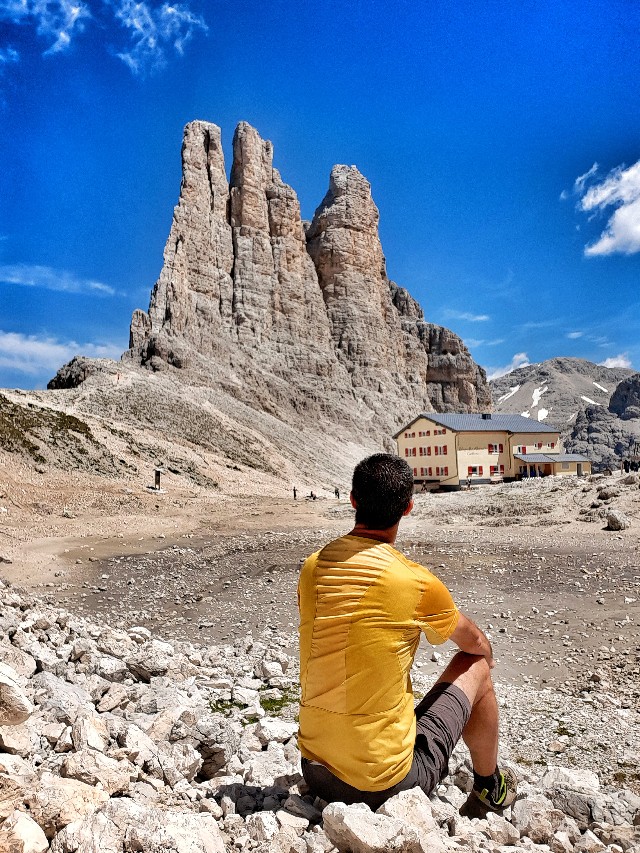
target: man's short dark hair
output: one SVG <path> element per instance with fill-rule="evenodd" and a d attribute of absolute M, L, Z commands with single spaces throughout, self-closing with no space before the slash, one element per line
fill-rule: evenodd
<path fill-rule="evenodd" d="M 352 481 L 352 492 L 356 507 L 356 523 L 363 524 L 373 530 L 385 530 L 396 524 L 402 517 L 412 498 L 414 485 L 412 470 L 404 460 L 391 454 L 379 453 L 363 459 L 355 468 Z"/>

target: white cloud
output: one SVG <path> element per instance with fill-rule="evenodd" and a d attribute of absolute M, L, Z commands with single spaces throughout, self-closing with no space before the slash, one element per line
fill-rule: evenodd
<path fill-rule="evenodd" d="M 119 0 L 114 13 L 116 18 L 129 32 L 134 46 L 128 51 L 117 52 L 117 56 L 125 62 L 134 74 L 142 75 L 148 71 L 163 67 L 166 63 L 166 48 L 172 46 L 178 54 L 182 55 L 186 44 L 197 30 L 207 31 L 207 27 L 203 18 L 191 12 L 185 5 L 164 3 L 158 8 L 153 8 L 146 2 L 133 2 L 133 0 Z"/>
<path fill-rule="evenodd" d="M 33 335 L 28 336 L 18 333 L 10 333 L 0 330 L 0 368 L 12 370 L 30 375 L 34 375 L 49 370 L 53 374 L 74 356 L 80 353 L 87 356 L 119 359 L 123 348 L 114 344 L 98 344 L 88 343 L 80 344 L 73 341 L 63 342 L 51 337 L 40 338 Z"/>
<path fill-rule="evenodd" d="M 170 49 L 182 56 L 186 44 L 197 30 L 206 32 L 208 28 L 203 18 L 191 12 L 186 4 L 165 2 L 160 5 L 129 0 L 28 0 L 0 0 L 0 20 L 15 25 L 32 25 L 38 35 L 48 40 L 49 44 L 43 55 L 49 56 L 68 50 L 76 35 L 83 31 L 88 21 L 95 22 L 104 29 L 114 20 L 129 33 L 130 44 L 122 49 L 115 47 L 112 52 L 126 63 L 134 74 L 139 75 L 164 67 Z M 10 61 L 17 61 L 19 55 L 11 47 L 0 48 L 0 67 Z"/>
<path fill-rule="evenodd" d="M 514 355 L 509 365 L 502 367 L 486 367 L 487 379 L 492 380 L 504 376 L 521 367 L 528 366 L 530 362 L 526 353 L 522 352 Z"/>
<path fill-rule="evenodd" d="M 581 331 L 574 331 L 567 333 L 566 337 L 569 339 L 578 339 L 582 337 L 584 333 Z"/>
<path fill-rule="evenodd" d="M 5 48 L 0 48 L 0 68 L 4 65 L 11 62 L 17 62 L 19 59 L 19 53 L 14 49 L 10 47 Z"/>
<path fill-rule="evenodd" d="M 574 183 L 574 190 L 580 194 L 583 190 L 585 183 L 595 176 L 598 170 L 599 166 L 595 161 L 591 168 L 585 173 L 577 178 Z"/>
<path fill-rule="evenodd" d="M 0 17 L 9 21 L 14 24 L 33 23 L 36 29 L 36 33 L 52 42 L 43 55 L 51 55 L 64 50 L 70 45 L 72 35 L 83 30 L 85 25 L 85 20 L 92 17 L 87 5 L 80 0 L 24 0 L 0 0 Z"/>
<path fill-rule="evenodd" d="M 605 228 L 598 239 L 585 247 L 585 256 L 606 256 L 614 253 L 633 254 L 640 252 L 640 160 L 630 167 L 620 166 L 615 168 L 603 179 L 587 188 L 587 183 L 595 174 L 594 167 L 576 181 L 576 187 L 582 197 L 578 205 L 580 210 L 595 214 L 610 208 L 614 208 Z"/>
<path fill-rule="evenodd" d="M 484 322 L 490 320 L 490 316 L 484 314 L 478 315 L 467 312 L 463 312 L 447 309 L 444 313 L 447 318 L 470 321 L 468 322 Z"/>
<path fill-rule="evenodd" d="M 616 356 L 608 358 L 598 364 L 608 368 L 632 368 L 632 364 L 626 353 L 622 353 Z"/>
<path fill-rule="evenodd" d="M 98 281 L 78 278 L 75 274 L 64 270 L 56 270 L 46 266 L 22 264 L 0 264 L 0 282 L 23 286 L 37 287 L 49 290 L 76 293 L 92 292 L 107 295 L 114 295 L 116 291 L 110 286 Z"/>

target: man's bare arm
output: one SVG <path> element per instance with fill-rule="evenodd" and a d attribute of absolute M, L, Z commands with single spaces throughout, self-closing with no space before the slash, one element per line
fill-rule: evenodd
<path fill-rule="evenodd" d="M 495 666 L 491 644 L 482 630 L 470 619 L 460 612 L 457 625 L 449 639 L 453 641 L 461 651 L 471 654 L 484 656 L 491 669 Z"/>

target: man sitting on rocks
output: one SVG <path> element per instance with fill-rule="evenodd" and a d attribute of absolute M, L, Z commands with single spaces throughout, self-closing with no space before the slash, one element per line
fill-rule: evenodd
<path fill-rule="evenodd" d="M 428 795 L 447 774 L 449 757 L 461 735 L 468 747 L 473 761 L 475 795 L 488 808 L 500 811 L 512 803 L 516 795 L 516 777 L 511 771 L 498 769 L 498 711 L 490 671 L 494 666 L 491 644 L 483 632 L 457 609 L 446 586 L 426 568 L 407 559 L 393 547 L 401 518 L 413 509 L 413 475 L 405 460 L 386 454 L 376 454 L 358 463 L 353 475 L 351 501 L 356 512 L 354 529 L 309 557 L 303 565 L 299 582 L 301 699 L 299 737 L 304 777 L 312 792 L 326 801 L 363 802 L 375 809 L 397 792 L 419 785 Z M 422 631 L 433 645 L 450 639 L 460 648 L 426 697 L 414 708 L 410 671 Z"/>

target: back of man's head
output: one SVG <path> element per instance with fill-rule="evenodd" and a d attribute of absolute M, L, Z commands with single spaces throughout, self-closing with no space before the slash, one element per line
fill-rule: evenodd
<path fill-rule="evenodd" d="M 407 509 L 413 494 L 413 476 L 411 468 L 403 459 L 389 454 L 377 453 L 361 461 L 355 468 L 352 483 L 352 494 L 356 507 L 356 524 L 363 524 L 371 530 L 385 530 L 397 524 Z"/>

